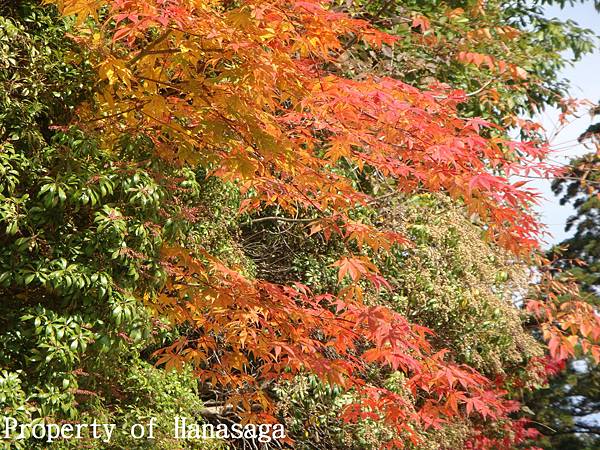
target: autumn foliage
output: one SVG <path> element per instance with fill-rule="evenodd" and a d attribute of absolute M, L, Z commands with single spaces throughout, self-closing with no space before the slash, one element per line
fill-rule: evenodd
<path fill-rule="evenodd" d="M 422 431 L 456 420 L 473 420 L 473 448 L 506 448 L 532 437 L 524 421 L 509 422 L 519 404 L 507 398 L 503 380 L 489 380 L 469 366 L 454 363 L 450 352 L 433 348 L 429 341 L 432 332 L 388 308 L 364 301 L 365 289 L 392 289 L 368 255 L 412 244 L 406 236 L 354 220 L 351 211 L 377 200 L 361 190 L 354 175 L 376 180 L 401 193 L 446 192 L 482 221 L 487 239 L 526 259 L 537 250 L 542 229 L 531 211 L 537 196 L 512 176 L 523 174 L 546 175 L 554 170 L 544 160 L 549 150 L 543 143 L 509 140 L 501 128 L 479 118 L 462 118 L 459 109 L 468 94 L 437 82 L 422 91 L 399 80 L 368 73 L 350 80 L 336 62 L 357 41 L 378 50 L 383 44 L 393 46 L 396 38 L 373 28 L 367 21 L 355 19 L 319 1 L 99 0 L 51 0 L 65 16 L 75 15 L 79 32 L 70 37 L 88 50 L 98 73 L 93 101 L 80 108 L 78 126 L 98 135 L 108 149 L 124 134 L 149 136 L 158 157 L 175 165 L 203 166 L 211 175 L 238 186 L 243 196 L 240 212 L 257 218 L 275 209 L 287 217 L 307 219 L 309 234 L 340 239 L 347 251 L 337 262 L 339 290 L 319 295 L 299 283 L 284 286 L 246 276 L 239 267 L 230 267 L 200 247 L 164 246 L 162 265 L 169 278 L 161 293 L 138 293 L 157 315 L 169 318 L 172 324 L 190 326 L 192 331 L 157 353 L 158 363 L 172 369 L 191 364 L 200 380 L 222 387 L 230 404 L 243 407 L 249 419 L 273 420 L 269 383 L 309 372 L 352 393 L 354 401 L 345 408 L 344 419 L 350 423 L 375 417 L 397 433 L 386 445 L 399 448 L 408 442 L 418 443 Z M 553 292 L 541 294 L 529 307 L 539 318 L 553 358 L 564 359 L 575 354 L 577 343 L 598 358 L 600 351 L 586 339 L 598 340 L 600 325 L 581 304 L 567 303 L 553 310 Z M 478 54 L 462 52 L 458 62 L 496 67 L 503 76 L 525 79 L 524 70 Z M 372 365 L 404 374 L 404 391 L 397 392 L 364 376 Z M 495 440 L 478 434 L 477 428 L 490 421 L 516 432 L 509 438 Z M 425 30 L 430 24 L 417 18 L 413 26 Z M 556 281 L 548 281 L 550 290 L 562 289 Z"/>

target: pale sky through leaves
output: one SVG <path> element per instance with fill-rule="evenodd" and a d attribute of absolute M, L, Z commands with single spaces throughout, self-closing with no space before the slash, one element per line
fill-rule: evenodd
<path fill-rule="evenodd" d="M 596 49 L 594 53 L 586 56 L 572 67 L 565 68 L 562 73 L 563 77 L 570 80 L 572 87 L 570 92 L 572 97 L 583 99 L 588 99 L 596 103 L 600 102 L 600 50 Z M 544 200 L 540 208 L 542 222 L 546 224 L 552 236 L 546 239 L 549 245 L 560 242 L 571 234 L 564 231 L 565 222 L 569 216 L 573 214 L 573 209 L 568 205 L 560 205 L 559 200 L 552 192 L 550 188 L 550 182 L 545 180 L 534 180 L 528 185 L 538 189 L 544 194 Z M 560 133 L 552 142 L 552 146 L 561 152 L 554 155 L 552 159 L 564 163 L 574 156 L 593 151 L 577 143 L 577 138 L 592 122 L 592 118 L 585 113 L 580 119 L 575 120 L 564 129 Z M 592 2 L 587 2 L 562 9 L 556 6 L 546 7 L 546 17 L 556 17 L 562 20 L 572 19 L 581 26 L 593 30 L 598 36 L 600 32 L 600 13 L 595 10 Z M 535 119 L 542 123 L 548 132 L 552 131 L 558 121 L 559 113 L 556 109 L 549 108 Z"/>

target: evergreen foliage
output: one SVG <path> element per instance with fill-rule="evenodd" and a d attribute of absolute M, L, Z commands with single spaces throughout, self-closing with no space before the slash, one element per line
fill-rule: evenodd
<path fill-rule="evenodd" d="M 531 417 L 516 401 L 545 382 L 550 371 L 541 361 L 547 352 L 531 316 L 521 308 L 533 278 L 530 269 L 536 223 L 529 210 L 532 197 L 503 176 L 545 155 L 535 144 L 509 142 L 510 127 L 518 128 L 524 138 L 538 138 L 536 127 L 518 117 L 559 102 L 567 83 L 556 76 L 569 61 L 562 53 L 570 49 L 575 60 L 592 49 L 592 34 L 573 23 L 543 18 L 541 4 L 522 1 L 335 1 L 328 12 L 314 1 L 291 6 L 267 3 L 268 14 L 252 2 L 202 2 L 202 14 L 185 2 L 151 2 L 164 16 L 148 14 L 152 27 L 128 16 L 99 25 L 116 8 L 126 8 L 137 2 L 48 0 L 0 3 L 0 413 L 24 422 L 87 422 L 96 419 L 126 427 L 154 416 L 161 425 L 153 440 L 140 442 L 120 433 L 108 444 L 92 439 L 58 442 L 48 448 L 218 449 L 258 443 L 173 439 L 170 427 L 175 416 L 229 424 L 249 418 L 282 421 L 291 439 L 279 445 L 302 449 L 443 448 L 507 449 L 525 445 L 535 436 L 524 418 Z M 558 265 L 579 279 L 591 304 L 598 302 L 598 184 L 595 155 L 575 162 L 571 180 L 554 184 L 577 207 L 576 234 Z M 581 413 L 596 409 L 597 370 L 581 373 L 571 369 L 551 381 L 550 392 L 529 403 L 539 420 L 574 430 L 572 397 L 582 395 Z M 196 25 L 210 37 L 206 47 L 193 48 L 196 30 L 160 32 L 163 21 Z M 562 436 L 541 442 L 550 447 L 596 445 L 588 438 Z M 43 444 L 31 438 L 3 443 L 14 448 L 39 448 Z M 575 268 L 566 258 L 582 258 L 588 266 Z M 357 105 L 358 116 L 344 108 L 330 112 L 341 104 Z M 414 152 L 391 160 L 400 145 Z M 448 149 L 440 143 L 451 133 L 458 134 Z M 264 15 L 282 28 L 263 28 Z M 357 153 L 358 146 L 374 149 L 373 154 Z M 297 96 L 306 96 L 299 108 L 292 108 Z M 142 42 L 133 55 L 127 46 Z M 498 201 L 498 188 L 510 199 Z"/>

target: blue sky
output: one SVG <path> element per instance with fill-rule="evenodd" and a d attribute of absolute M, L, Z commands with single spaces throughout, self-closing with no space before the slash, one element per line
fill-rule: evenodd
<path fill-rule="evenodd" d="M 562 73 L 563 77 L 571 81 L 572 87 L 570 93 L 572 97 L 589 99 L 597 103 L 600 99 L 600 51 L 596 50 L 593 54 L 588 55 L 572 67 L 565 68 Z M 553 235 L 548 239 L 548 244 L 558 243 L 568 236 L 564 229 L 564 224 L 573 211 L 568 205 L 561 206 L 549 187 L 551 182 L 543 180 L 537 180 L 528 184 L 540 190 L 545 198 L 539 209 L 542 222 L 548 226 L 548 231 Z M 552 144 L 563 150 L 553 156 L 554 160 L 565 162 L 574 156 L 591 151 L 581 145 L 577 145 L 576 138 L 593 122 L 590 116 L 586 115 L 568 126 L 553 140 Z M 600 36 L 600 13 L 594 9 L 593 2 L 587 2 L 563 9 L 554 6 L 546 8 L 546 17 L 556 17 L 562 20 L 571 19 L 583 27 L 591 29 Z M 559 113 L 556 109 L 549 109 L 535 119 L 542 123 L 548 130 L 552 130 L 558 119 Z M 558 145 L 566 142 L 568 145 Z"/>

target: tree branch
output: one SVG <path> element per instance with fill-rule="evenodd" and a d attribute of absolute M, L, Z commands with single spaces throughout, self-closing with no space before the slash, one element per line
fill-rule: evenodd
<path fill-rule="evenodd" d="M 313 219 L 302 219 L 298 218 L 298 219 L 282 217 L 272 216 L 266 216 L 268 217 L 263 217 L 251 220 L 250 223 L 253 224 L 268 221 L 279 221 L 293 223 L 306 223 L 314 221 L 319 219 L 311 218 Z"/>
<path fill-rule="evenodd" d="M 131 67 L 141 59 L 147 55 L 159 44 L 167 38 L 168 38 L 172 30 L 168 29 L 160 36 L 134 57 L 127 63 L 127 67 Z"/>

